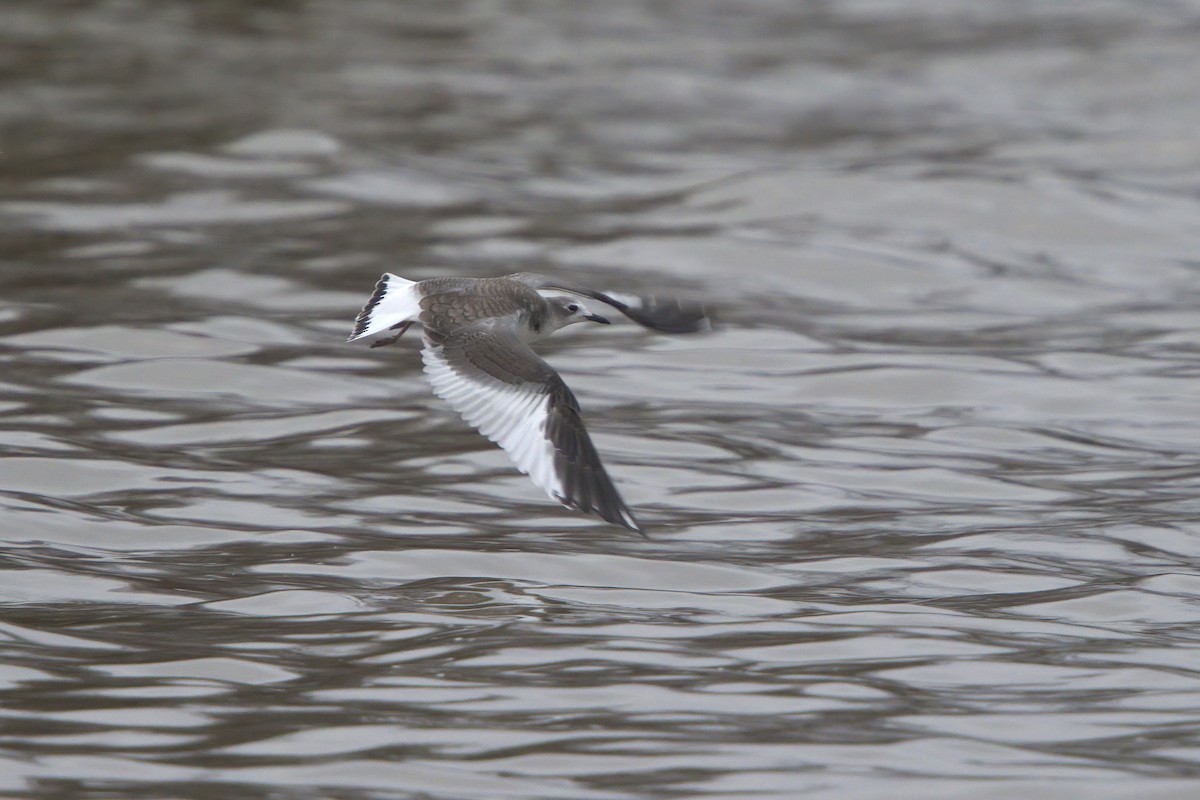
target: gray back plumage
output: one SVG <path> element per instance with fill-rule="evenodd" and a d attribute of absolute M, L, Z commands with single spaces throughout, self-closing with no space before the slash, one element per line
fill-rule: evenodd
<path fill-rule="evenodd" d="M 536 332 L 544 325 L 549 312 L 545 299 L 534 290 L 523 284 L 502 278 L 475 279 L 471 278 L 436 278 L 420 282 L 417 287 L 422 295 L 420 320 L 427 330 L 446 335 L 485 319 L 514 316 L 517 321 L 526 323 Z"/>

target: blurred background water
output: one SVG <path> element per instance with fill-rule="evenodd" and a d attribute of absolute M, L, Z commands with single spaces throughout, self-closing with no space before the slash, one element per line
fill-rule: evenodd
<path fill-rule="evenodd" d="M 1194 798 L 1200 790 L 1200 136 L 1200 3 L 1195 0 L 632 0 L 617 2 L 64 1 L 0 4 L 0 795 L 31 798 L 988 798 Z M 351 320 L 383 270 L 414 278 L 540 271 L 623 292 L 663 290 L 716 303 L 725 327 L 706 337 L 665 337 L 627 326 L 562 333 L 543 350 L 579 395 L 601 453 L 651 539 L 558 509 L 427 389 L 412 336 L 383 351 L 344 344 Z"/>

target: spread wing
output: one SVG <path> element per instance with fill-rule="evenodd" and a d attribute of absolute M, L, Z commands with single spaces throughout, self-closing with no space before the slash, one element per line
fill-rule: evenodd
<path fill-rule="evenodd" d="M 577 400 L 556 371 L 530 349 L 511 326 L 495 324 L 466 327 L 447 335 L 427 328 L 422 358 L 435 393 L 449 403 L 470 424 L 503 449 L 520 469 L 555 500 L 567 506 L 642 533 L 642 528 L 613 485 L 584 426 Z"/>
<path fill-rule="evenodd" d="M 712 315 L 703 305 L 685 303 L 673 298 L 647 297 L 600 292 L 568 281 L 532 273 L 516 273 L 506 277 L 524 284 L 535 290 L 563 291 L 597 300 L 615 308 L 632 320 L 645 327 L 667 333 L 690 333 L 712 329 Z"/>

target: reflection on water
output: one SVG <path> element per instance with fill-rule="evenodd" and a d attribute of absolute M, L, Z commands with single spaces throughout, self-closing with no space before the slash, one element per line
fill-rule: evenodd
<path fill-rule="evenodd" d="M 1193 797 L 1200 772 L 1200 423 L 1196 360 L 1200 89 L 1197 3 L 646 3 L 614 6 L 487 4 L 103 4 L 69 11 L 27 4 L 0 9 L 3 142 L 0 373 L 0 792 L 25 797 L 826 798 Z M 503 456 L 430 396 L 413 343 L 370 353 L 342 341 L 378 273 L 495 275 L 517 269 L 576 275 L 623 292 L 666 287 L 718 302 L 725 329 L 703 338 L 654 337 L 631 325 L 563 334 L 545 351 L 576 391 L 621 492 L 652 531 L 649 541 L 552 506 Z"/>

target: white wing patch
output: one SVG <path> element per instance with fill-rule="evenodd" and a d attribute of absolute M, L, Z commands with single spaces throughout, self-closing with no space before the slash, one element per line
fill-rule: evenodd
<path fill-rule="evenodd" d="M 421 311 L 419 303 L 422 295 L 415 289 L 417 283 L 390 273 L 385 273 L 377 284 L 374 293 L 357 317 L 350 341 L 385 332 L 399 324 L 415 320 Z"/>
<path fill-rule="evenodd" d="M 607 296 L 624 304 L 630 308 L 637 309 L 643 308 L 644 304 L 644 300 L 641 296 L 629 294 L 610 292 L 606 292 Z"/>
<path fill-rule="evenodd" d="M 640 309 L 644 306 L 644 301 L 642 297 L 636 295 L 616 293 L 609 292 L 607 296 L 635 309 Z M 542 288 L 536 290 L 538 294 L 545 298 L 549 298 L 566 295 L 574 295 L 582 297 L 588 297 L 568 289 L 558 288 Z M 597 298 L 588 298 L 594 300 Z"/>
<path fill-rule="evenodd" d="M 565 492 L 554 466 L 555 450 L 546 435 L 546 422 L 549 415 L 550 394 L 534 391 L 529 384 L 515 385 L 488 378 L 464 375 L 454 370 L 444 356 L 442 347 L 427 343 L 422 352 L 425 369 L 435 393 L 446 401 L 469 423 L 506 452 L 521 472 L 526 474 L 553 499 L 561 502 Z"/>

